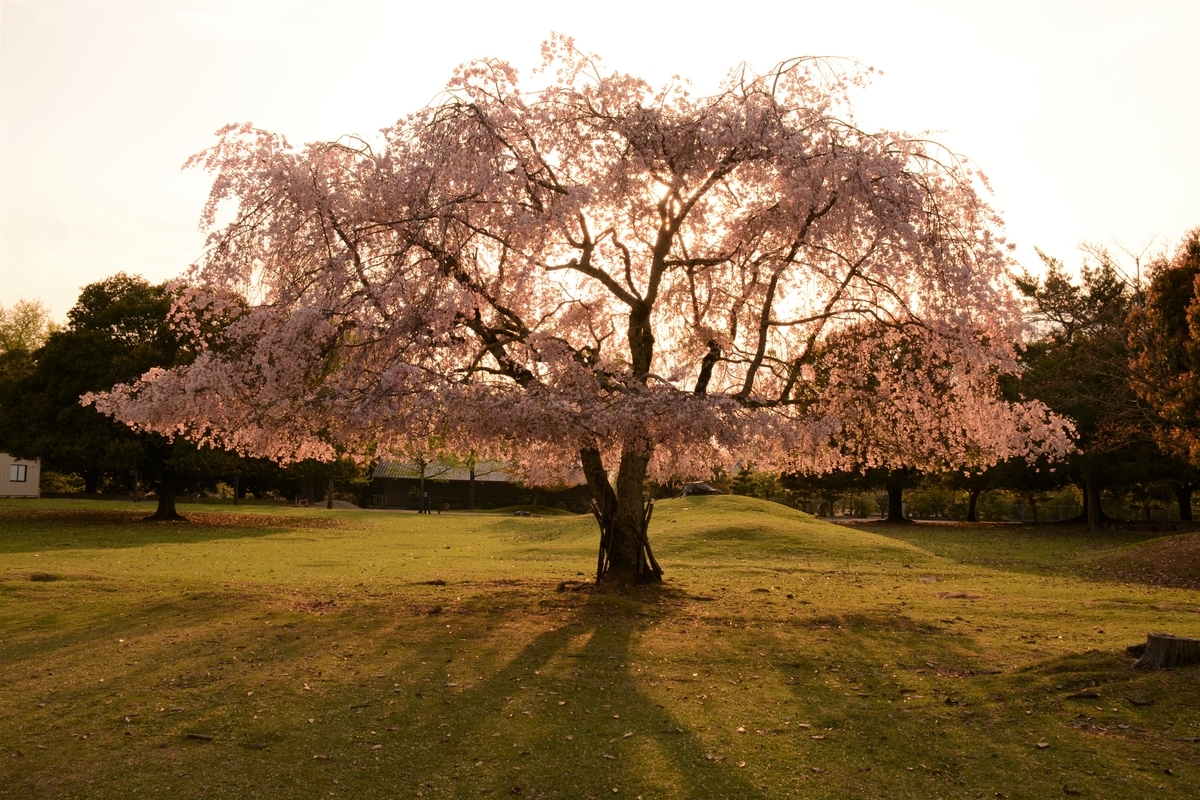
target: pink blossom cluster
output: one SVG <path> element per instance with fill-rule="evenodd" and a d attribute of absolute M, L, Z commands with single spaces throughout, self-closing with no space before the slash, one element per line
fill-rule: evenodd
<path fill-rule="evenodd" d="M 1002 400 L 998 376 L 1018 370 L 1012 346 L 1022 329 L 1001 222 L 979 195 L 983 179 L 965 160 L 920 137 L 857 128 L 845 96 L 867 73 L 823 59 L 795 59 L 761 75 L 740 66 L 715 96 L 693 97 L 681 81 L 657 91 L 641 80 L 607 70 L 563 36 L 545 45 L 544 86 L 523 90 L 511 65 L 489 59 L 461 66 L 441 99 L 385 130 L 379 147 L 352 138 L 294 148 L 284 138 L 243 124 L 224 128 L 216 145 L 188 161 L 215 176 L 202 221 L 210 229 L 206 257 L 188 272 L 174 318 L 177 328 L 205 342 L 191 366 L 153 371 L 92 401 L 131 426 L 281 460 L 331 457 L 335 450 L 365 457 L 425 448 L 433 437 L 447 450 L 512 460 L 536 483 L 573 477 L 581 448 L 596 447 L 608 463 L 632 450 L 650 455 L 649 474 L 660 479 L 708 475 L 713 465 L 749 460 L 761 466 L 819 471 L 854 465 L 942 467 L 985 464 L 1012 455 L 1063 454 L 1070 446 L 1070 427 L 1038 404 Z"/>

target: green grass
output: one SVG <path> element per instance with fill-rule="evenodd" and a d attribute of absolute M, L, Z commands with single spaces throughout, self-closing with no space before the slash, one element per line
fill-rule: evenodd
<path fill-rule="evenodd" d="M 1117 581 L 1101 567 L 1160 544 L 1141 534 L 1090 534 L 1060 527 L 833 526 L 769 503 L 742 498 L 700 497 L 658 502 L 650 536 L 668 579 L 661 587 L 626 595 L 555 591 L 561 580 L 585 580 L 595 564 L 596 523 L 585 516 L 430 515 L 257 506 L 181 505 L 191 524 L 139 523 L 148 505 L 71 501 L 0 501 L 0 796 L 25 798 L 360 797 L 899 798 L 1196 797 L 1200 791 L 1200 669 L 1136 673 L 1123 649 L 1154 629 L 1200 637 L 1200 591 Z"/>

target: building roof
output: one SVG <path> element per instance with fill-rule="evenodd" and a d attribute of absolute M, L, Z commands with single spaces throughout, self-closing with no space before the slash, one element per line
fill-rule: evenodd
<path fill-rule="evenodd" d="M 439 481 L 470 481 L 470 472 L 468 467 L 460 463 L 436 459 L 425 464 L 424 476 L 426 480 Z M 380 460 L 372 476 L 378 478 L 408 479 L 419 480 L 421 476 L 421 467 L 415 461 L 396 461 Z M 519 483 L 520 479 L 510 472 L 508 464 L 498 461 L 479 461 L 475 467 L 475 481 L 483 482 Z"/>

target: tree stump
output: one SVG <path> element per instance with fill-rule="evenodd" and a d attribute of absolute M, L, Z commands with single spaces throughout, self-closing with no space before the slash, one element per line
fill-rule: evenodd
<path fill-rule="evenodd" d="M 1144 652 L 1137 662 L 1133 665 L 1135 669 L 1150 669 L 1180 667 L 1200 663 L 1200 639 L 1185 638 L 1163 633 L 1149 633 Z"/>

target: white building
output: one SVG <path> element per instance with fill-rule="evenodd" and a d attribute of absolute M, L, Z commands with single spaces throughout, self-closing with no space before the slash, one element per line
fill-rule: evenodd
<path fill-rule="evenodd" d="M 40 461 L 16 459 L 4 453 L 0 453 L 0 497 L 40 497 Z"/>

